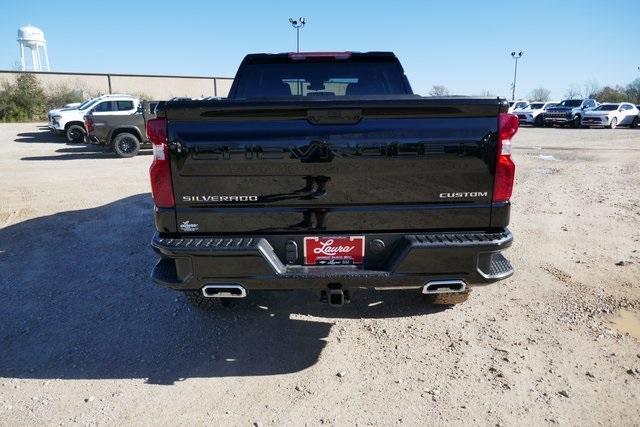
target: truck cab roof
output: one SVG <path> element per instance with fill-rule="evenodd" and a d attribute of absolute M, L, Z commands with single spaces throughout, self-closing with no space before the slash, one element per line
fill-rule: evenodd
<path fill-rule="evenodd" d="M 364 61 L 362 62 L 385 60 L 400 63 L 396 55 L 392 52 L 377 51 L 365 52 L 339 51 L 341 52 L 292 52 L 270 53 L 259 53 L 247 54 L 243 60 L 241 65 L 251 63 L 288 63 L 292 61 L 316 61 L 337 60 Z"/>
<path fill-rule="evenodd" d="M 334 97 L 383 95 L 412 95 L 413 92 L 402 67 L 396 56 L 391 52 L 298 52 L 269 54 L 265 53 L 248 54 L 240 65 L 227 98 L 234 99 L 310 97 L 330 98 Z"/>

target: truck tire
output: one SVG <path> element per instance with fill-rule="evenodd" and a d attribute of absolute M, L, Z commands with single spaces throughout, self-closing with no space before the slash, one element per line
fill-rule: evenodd
<path fill-rule="evenodd" d="M 140 150 L 140 142 L 137 136 L 133 134 L 127 132 L 123 132 L 116 135 L 112 142 L 113 150 L 119 157 L 123 158 L 127 158 L 132 157 L 138 154 Z"/>
<path fill-rule="evenodd" d="M 581 126 L 581 121 L 582 117 L 580 115 L 576 115 L 576 117 L 572 120 L 571 125 L 571 127 L 576 128 L 580 128 Z"/>
<path fill-rule="evenodd" d="M 542 115 L 538 115 L 534 120 L 534 127 L 540 127 L 544 126 L 544 121 Z"/>
<path fill-rule="evenodd" d="M 639 126 L 640 118 L 639 116 L 635 116 L 630 126 L 630 128 L 634 128 Z"/>
<path fill-rule="evenodd" d="M 83 126 L 75 123 L 68 126 L 65 131 L 65 137 L 69 143 L 80 143 L 84 141 L 84 137 L 86 132 Z"/>
<path fill-rule="evenodd" d="M 468 300 L 470 294 L 470 290 L 466 290 L 466 291 L 458 293 L 449 293 L 437 294 L 425 295 L 425 298 L 429 304 L 436 305 L 453 305 L 460 304 Z"/>
<path fill-rule="evenodd" d="M 616 117 L 613 117 L 608 127 L 611 129 L 615 129 L 617 126 L 618 122 Z"/>

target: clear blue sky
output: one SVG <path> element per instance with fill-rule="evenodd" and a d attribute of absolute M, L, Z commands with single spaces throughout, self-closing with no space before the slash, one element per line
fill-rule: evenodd
<path fill-rule="evenodd" d="M 288 17 L 306 16 L 309 24 L 301 31 L 301 50 L 391 50 L 398 55 L 416 92 L 424 94 L 435 84 L 445 85 L 455 94 L 478 94 L 485 90 L 501 96 L 509 96 L 514 62 L 508 54 L 513 50 L 523 50 L 525 54 L 519 65 L 517 95 L 524 98 L 533 87 L 544 86 L 551 90 L 554 98 L 561 98 L 569 85 L 595 81 L 601 84 L 627 84 L 640 75 L 640 0 L 608 0 L 464 1 L 324 1 L 320 2 L 288 1 L 143 1 L 45 1 L 21 0 L 4 2 L 0 16 L 0 69 L 12 69 L 18 58 L 17 27 L 29 23 L 43 29 L 49 45 L 49 54 L 53 71 L 70 71 L 233 76 L 243 56 L 251 52 L 279 52 L 295 50 L 295 33 L 288 23 Z"/>

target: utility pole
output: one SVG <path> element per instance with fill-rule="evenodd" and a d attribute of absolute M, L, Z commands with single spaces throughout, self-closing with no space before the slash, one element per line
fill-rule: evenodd
<path fill-rule="evenodd" d="M 301 17 L 296 20 L 292 19 L 294 18 L 289 18 L 289 21 L 292 26 L 296 29 L 296 52 L 300 52 L 300 47 L 299 34 L 300 28 L 304 27 L 306 23 L 306 18 L 302 17 Z"/>
<path fill-rule="evenodd" d="M 511 57 L 516 60 L 515 61 L 514 77 L 512 87 L 512 101 L 515 101 L 515 92 L 516 86 L 517 72 L 518 60 L 523 56 L 523 52 L 521 51 L 517 53 L 514 51 L 515 52 L 511 52 Z"/>

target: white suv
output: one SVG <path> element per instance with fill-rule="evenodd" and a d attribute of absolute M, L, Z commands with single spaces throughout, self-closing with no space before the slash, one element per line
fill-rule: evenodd
<path fill-rule="evenodd" d="M 99 115 L 101 114 L 120 114 L 125 115 L 137 111 L 139 100 L 131 95 L 117 94 L 110 95 L 106 95 L 86 101 L 76 108 L 67 108 L 56 110 L 51 110 L 48 115 L 49 117 L 49 122 L 48 126 L 50 130 L 60 133 L 64 133 L 69 142 L 82 142 L 86 131 L 84 125 L 84 115 L 92 110 Z M 114 101 L 133 101 L 133 103 L 118 103 Z M 121 106 L 126 106 L 126 110 L 120 110 Z"/>
<path fill-rule="evenodd" d="M 519 109 L 526 109 L 530 102 L 521 100 L 519 101 L 509 101 L 509 106 L 508 113 L 513 113 L 514 110 Z"/>
<path fill-rule="evenodd" d="M 544 102 L 540 102 L 534 101 L 529 104 L 526 108 L 522 109 L 517 109 L 512 112 L 517 115 L 520 123 L 523 124 L 528 124 L 540 127 L 544 125 L 543 112 L 549 108 L 557 105 L 557 101 Z"/>
<path fill-rule="evenodd" d="M 582 126 L 605 126 L 614 129 L 618 126 L 623 126 L 636 127 L 638 123 L 638 117 L 639 111 L 632 103 L 604 103 L 592 110 L 585 112 L 581 122 Z"/>

